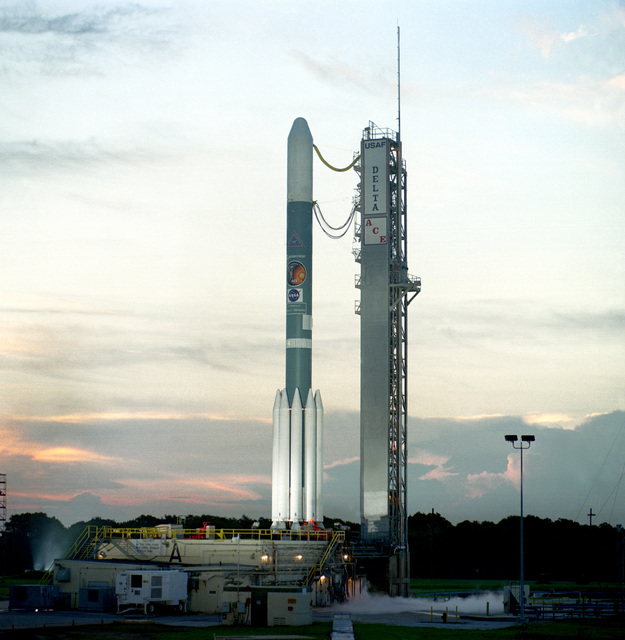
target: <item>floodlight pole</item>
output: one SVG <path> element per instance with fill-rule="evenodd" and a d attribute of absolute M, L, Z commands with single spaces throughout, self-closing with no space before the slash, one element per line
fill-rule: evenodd
<path fill-rule="evenodd" d="M 524 575 L 524 553 L 523 522 L 524 514 L 523 507 L 523 450 L 530 448 L 531 444 L 535 439 L 535 435 L 522 435 L 519 443 L 517 435 L 506 435 L 505 440 L 511 443 L 514 448 L 520 450 L 520 615 L 522 623 L 525 619 Z"/>

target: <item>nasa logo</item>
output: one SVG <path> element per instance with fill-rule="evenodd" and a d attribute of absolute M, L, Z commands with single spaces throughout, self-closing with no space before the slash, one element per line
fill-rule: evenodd
<path fill-rule="evenodd" d="M 300 296 L 300 291 L 297 289 L 290 289 L 288 292 L 288 298 L 290 302 L 296 302 L 299 300 Z"/>

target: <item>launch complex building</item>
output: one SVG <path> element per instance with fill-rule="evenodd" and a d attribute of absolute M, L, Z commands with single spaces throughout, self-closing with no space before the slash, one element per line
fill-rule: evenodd
<path fill-rule="evenodd" d="M 323 528 L 322 465 L 324 410 L 319 390 L 313 393 L 311 382 L 312 325 L 312 214 L 314 205 L 312 187 L 313 139 L 305 119 L 296 118 L 288 138 L 287 212 L 285 304 L 286 308 L 286 386 L 277 391 L 273 407 L 272 520 L 271 529 L 217 530 L 208 523 L 201 529 L 185 530 L 182 525 L 161 525 L 155 528 L 127 529 L 89 526 L 63 558 L 56 559 L 47 575 L 45 587 L 61 606 L 102 610 L 114 603 L 141 603 L 145 611 L 173 605 L 182 610 L 222 614 L 224 622 L 260 625 L 307 624 L 312 618 L 312 607 L 352 597 L 364 578 L 393 596 L 409 596 L 409 558 L 406 505 L 407 367 L 407 308 L 420 290 L 420 280 L 407 274 L 406 173 L 399 133 L 370 124 L 365 128 L 354 166 L 360 177 L 354 204 L 354 255 L 361 270 L 355 281 L 361 297 L 356 306 L 361 328 L 360 467 L 361 537 L 347 537 L 344 528 Z M 185 573 L 187 586 L 186 595 L 163 595 L 171 571 Z"/>

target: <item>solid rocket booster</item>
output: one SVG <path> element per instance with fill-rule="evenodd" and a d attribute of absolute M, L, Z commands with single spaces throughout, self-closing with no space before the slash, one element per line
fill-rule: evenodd
<path fill-rule="evenodd" d="M 272 509 L 273 528 L 282 528 L 290 521 L 296 529 L 302 520 L 323 521 L 319 508 L 322 471 L 319 441 L 319 425 L 323 423 L 323 408 L 319 391 L 313 396 L 311 388 L 312 318 L 312 170 L 313 141 L 306 119 L 296 118 L 288 137 L 287 180 L 286 359 L 286 388 L 278 391 L 274 402 L 273 419 Z"/>

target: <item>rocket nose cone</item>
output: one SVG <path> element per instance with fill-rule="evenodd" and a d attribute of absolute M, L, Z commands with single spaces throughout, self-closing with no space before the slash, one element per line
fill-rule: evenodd
<path fill-rule="evenodd" d="M 312 165 L 313 143 L 311 132 L 305 119 L 300 117 L 294 121 L 288 137 L 287 172 L 287 202 L 312 202 Z"/>
<path fill-rule="evenodd" d="M 307 121 L 301 117 L 297 117 L 294 121 L 289 134 L 289 139 L 294 138 L 301 138 L 308 139 L 312 141 L 312 135 L 309 128 Z"/>

